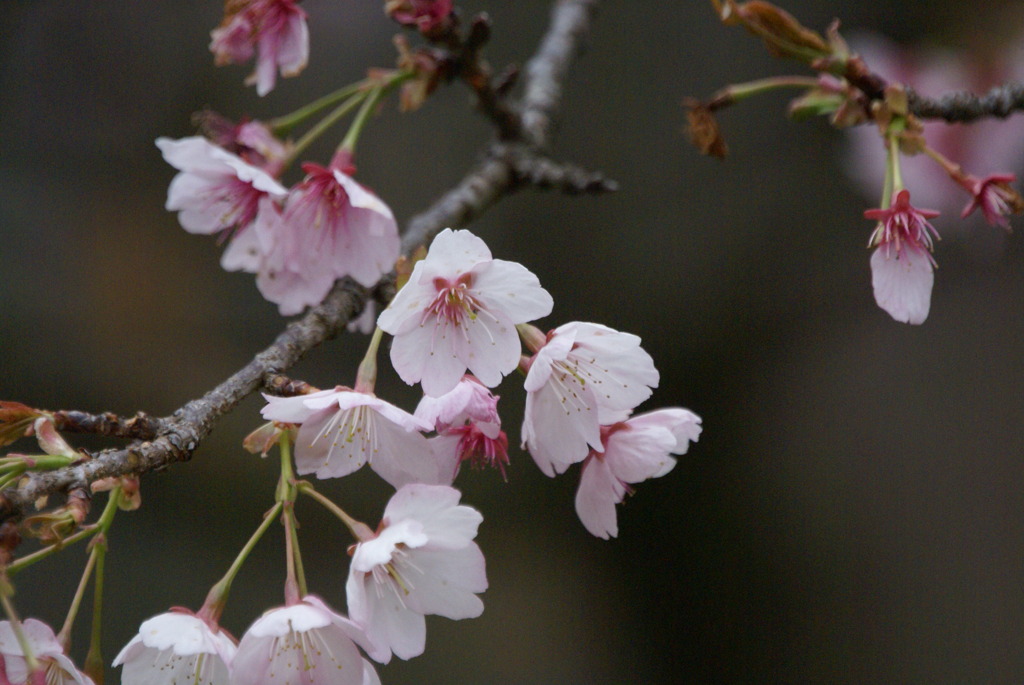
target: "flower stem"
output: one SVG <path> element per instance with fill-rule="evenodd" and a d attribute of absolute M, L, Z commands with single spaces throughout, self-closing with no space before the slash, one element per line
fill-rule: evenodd
<path fill-rule="evenodd" d="M 94 596 L 90 644 L 84 664 L 85 671 L 96 682 L 102 682 L 104 663 L 101 649 L 102 627 L 102 614 L 105 556 L 107 549 L 106 538 L 105 534 L 96 538 L 93 553 L 96 558 L 94 588 Z"/>
<path fill-rule="evenodd" d="M 256 545 L 282 510 L 283 504 L 279 500 L 264 516 L 263 521 L 240 552 L 222 579 L 215 584 L 208 594 L 203 606 L 196 615 L 202 618 L 218 622 L 228 596 L 232 582 L 243 564 Z"/>
<path fill-rule="evenodd" d="M 367 88 L 372 83 L 368 78 L 344 87 L 326 95 L 288 114 L 277 117 L 266 123 L 276 136 L 285 136 L 297 125 L 316 114 L 333 105 Z"/>
<path fill-rule="evenodd" d="M 13 589 L 4 577 L 3 587 L 0 591 L 0 602 L 9 621 L 26 662 L 26 669 L 30 675 L 39 672 L 40 665 L 24 633 L 23 626 L 10 598 L 13 593 Z"/>
<path fill-rule="evenodd" d="M 278 490 L 278 498 L 283 506 L 282 522 L 285 527 L 287 571 L 286 590 L 286 604 L 293 604 L 308 593 L 297 533 L 297 522 L 294 511 L 294 505 L 297 493 L 291 456 L 291 442 L 286 435 L 278 442 L 281 458 L 281 475 Z"/>
<path fill-rule="evenodd" d="M 354 391 L 364 393 L 373 393 L 377 376 L 377 355 L 379 347 L 383 334 L 383 330 L 377 327 L 373 333 L 366 353 L 358 368 Z"/>
<path fill-rule="evenodd" d="M 357 142 L 370 118 L 381 99 L 402 82 L 413 77 L 415 72 L 409 71 L 399 71 L 391 74 L 382 82 L 372 89 L 353 121 L 344 139 L 337 149 L 340 152 L 346 152 L 350 155 L 354 153 Z"/>
<path fill-rule="evenodd" d="M 761 79 L 735 84 L 731 84 L 715 93 L 707 103 L 708 108 L 713 111 L 734 104 L 747 98 L 784 88 L 796 88 L 801 89 L 814 88 L 821 85 L 817 78 L 802 76 L 781 76 Z"/>
<path fill-rule="evenodd" d="M 95 525 L 84 528 L 70 536 L 60 542 L 36 551 L 13 562 L 7 567 L 6 571 L 8 575 L 13 575 L 27 567 L 74 543 L 96 534 L 97 530 Z"/>
<path fill-rule="evenodd" d="M 350 516 L 334 502 L 315 490 L 311 484 L 305 481 L 301 481 L 297 484 L 299 492 L 311 497 L 331 512 L 343 522 L 357 540 L 362 541 L 373 538 L 373 531 L 365 524 L 356 520 Z"/>
<path fill-rule="evenodd" d="M 105 508 L 95 526 L 90 555 L 63 625 L 57 637 L 65 649 L 69 646 L 71 631 L 87 586 L 93 571 L 98 566 L 102 569 L 102 559 L 106 551 L 106 535 L 112 523 L 119 506 L 121 495 L 121 486 L 111 489 Z M 102 593 L 102 579 L 97 575 L 97 592 Z M 94 612 L 94 634 L 96 629 Z"/>
<path fill-rule="evenodd" d="M 283 164 L 284 169 L 289 166 L 318 138 L 328 129 L 353 109 L 368 96 L 365 91 L 358 91 L 350 97 L 302 136 L 295 144 Z"/>

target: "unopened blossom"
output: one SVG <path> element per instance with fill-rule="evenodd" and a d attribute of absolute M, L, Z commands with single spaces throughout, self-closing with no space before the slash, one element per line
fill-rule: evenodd
<path fill-rule="evenodd" d="M 330 683 L 334 685 L 380 685 L 380 681 L 372 664 L 358 653 L 357 644 L 366 649 L 371 647 L 362 628 L 349 619 L 329 609 L 319 598 L 311 595 L 294 604 L 270 610 L 254 622 L 243 636 L 232 664 L 231 685 L 290 685 Z"/>
<path fill-rule="evenodd" d="M 869 241 L 869 247 L 877 246 L 871 258 L 872 282 L 876 301 L 880 307 L 898 321 L 913 324 L 923 323 L 929 313 L 931 292 L 934 280 L 933 268 L 935 264 L 931 254 L 933 239 L 939 237 L 934 228 L 927 220 L 939 215 L 937 211 L 917 208 L 910 204 L 910 192 L 902 189 L 896 196 L 889 209 L 874 209 L 865 211 L 864 216 L 879 222 Z"/>
<path fill-rule="evenodd" d="M 358 392 L 340 386 L 334 389 L 287 398 L 264 395 L 268 403 L 262 410 L 263 418 L 284 423 L 300 424 L 295 447 L 295 461 L 298 474 L 314 473 L 319 478 L 341 477 L 353 472 L 368 462 L 374 471 L 396 488 L 409 483 L 438 483 L 438 467 L 421 432 L 432 428 L 408 413 L 370 393 Z"/>
<path fill-rule="evenodd" d="M 523 443 L 543 472 L 551 477 L 585 458 L 591 450 L 603 451 L 599 426 L 623 420 L 637 406 L 651 395 L 651 388 L 658 387 L 659 375 L 649 354 L 641 348 L 640 337 L 593 323 L 571 322 L 555 329 L 548 334 L 546 342 L 530 360 L 525 385 L 527 396 L 522 433 Z"/>
<path fill-rule="evenodd" d="M 224 631 L 187 611 L 177 610 L 152 617 L 141 624 L 139 631 L 114 659 L 113 666 L 122 666 L 121 685 L 149 685 L 183 683 L 201 683 L 205 685 L 228 685 L 230 679 L 229 668 L 236 649 L 235 643 Z"/>
<path fill-rule="evenodd" d="M 166 205 L 167 210 L 179 212 L 178 218 L 183 228 L 194 234 L 240 233 L 256 219 L 262 199 L 283 199 L 288 191 L 265 171 L 250 164 L 198 135 L 177 140 L 162 137 L 155 140 L 166 161 L 180 171 L 170 183 Z"/>
<path fill-rule="evenodd" d="M 583 464 L 575 505 L 580 519 L 589 532 L 604 539 L 617 536 L 618 531 L 615 505 L 623 501 L 626 494 L 632 492 L 629 485 L 667 474 L 675 466 L 676 460 L 670 455 L 686 453 L 689 443 L 697 440 L 701 431 L 701 419 L 688 410 L 676 408 L 658 410 L 630 418 L 625 421 L 600 427 L 604 452 L 592 450 Z"/>
<path fill-rule="evenodd" d="M 197 124 L 204 136 L 216 145 L 236 155 L 248 163 L 264 170 L 273 177 L 278 177 L 292 146 L 276 136 L 266 124 L 260 121 L 245 119 L 237 123 L 211 110 L 204 110 L 193 115 L 193 122 Z"/>
<path fill-rule="evenodd" d="M 498 397 L 494 395 L 475 378 L 467 375 L 449 392 L 437 398 L 426 395 L 421 399 L 414 416 L 435 427 L 438 435 L 429 441 L 441 467 L 441 474 L 450 474 L 452 479 L 457 475 L 460 465 L 468 460 L 474 467 L 490 466 L 499 469 L 504 477 L 508 458 L 507 450 L 508 438 L 502 430 L 497 408 Z"/>
<path fill-rule="evenodd" d="M 406 26 L 414 26 L 424 34 L 428 35 L 443 27 L 452 11 L 453 4 L 452 0 L 386 0 L 385 11 L 394 21 Z"/>
<path fill-rule="evenodd" d="M 93 685 L 93 681 L 79 670 L 66 655 L 63 648 L 50 627 L 37 619 L 29 618 L 22 623 L 22 630 L 31 652 L 43 672 L 44 682 L 48 685 Z M 9 621 L 0 621 L 0 676 L 13 685 L 22 685 L 28 683 L 36 683 L 37 675 L 29 672 L 24 652 Z"/>
<path fill-rule="evenodd" d="M 484 556 L 474 541 L 482 516 L 475 509 L 459 504 L 460 492 L 447 486 L 410 485 L 400 488 L 389 501 L 377 534 L 357 544 L 353 552 L 346 589 L 350 617 L 363 627 L 374 646 L 369 655 L 378 662 L 387 663 L 393 653 L 404 660 L 423 653 L 425 646 L 425 615 L 434 614 L 453 619 L 473 618 L 483 613 L 483 603 L 477 595 L 487 588 Z"/>
<path fill-rule="evenodd" d="M 309 53 L 309 37 L 305 11 L 298 7 L 295 0 L 238 0 L 228 3 L 224 20 L 220 26 L 212 31 L 210 48 L 218 65 L 247 62 L 256 53 L 256 69 L 246 80 L 247 85 L 255 84 L 259 95 L 264 96 L 274 88 L 278 71 L 285 77 L 295 76 L 305 68 Z"/>
<path fill-rule="evenodd" d="M 468 231 L 446 229 L 436 236 L 425 259 L 416 263 L 409 280 L 378 318 L 378 326 L 394 336 L 390 357 L 395 370 L 407 384 L 421 382 L 424 393 L 436 397 L 453 389 L 468 369 L 485 385 L 493 388 L 518 365 L 521 349 L 515 326 L 549 314 L 553 305 L 552 297 L 540 285 L 536 276 L 520 264 L 492 258 L 490 251 L 482 240 Z"/>
<path fill-rule="evenodd" d="M 1015 174 L 992 174 L 984 178 L 970 176 L 965 179 L 965 186 L 972 195 L 972 199 L 963 210 L 961 216 L 966 217 L 979 207 L 985 219 L 990 225 L 997 225 L 1008 229 L 1010 226 L 1007 217 L 1011 214 L 1020 214 L 1024 209 L 1024 200 L 1016 190 L 1009 185 L 1016 180 Z"/>

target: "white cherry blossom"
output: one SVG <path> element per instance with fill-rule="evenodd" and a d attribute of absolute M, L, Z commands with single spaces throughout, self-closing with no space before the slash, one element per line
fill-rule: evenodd
<path fill-rule="evenodd" d="M 635 407 L 648 398 L 660 379 L 650 356 L 640 347 L 640 337 L 593 323 L 572 322 L 557 328 L 548 335 L 548 341 L 532 358 L 525 382 L 527 397 L 522 433 L 523 443 L 543 472 L 552 476 L 585 459 L 590 450 L 603 451 L 599 426 L 624 420 Z"/>
<path fill-rule="evenodd" d="M 34 618 L 29 618 L 22 623 L 22 631 L 30 649 L 44 673 L 44 680 L 47 685 L 94 685 L 90 678 L 77 669 L 48 625 Z M 37 682 L 29 671 L 24 652 L 9 621 L 0 621 L 0 658 L 2 662 L 0 677 L 15 685 L 21 685 L 28 682 Z M 38 677 L 38 670 L 34 677 Z"/>
<path fill-rule="evenodd" d="M 204 685 L 228 685 L 230 678 L 229 667 L 236 650 L 233 640 L 223 631 L 210 626 L 206 621 L 190 613 L 182 611 L 172 611 L 150 618 L 142 623 L 138 634 L 120 651 L 112 666 L 123 666 L 121 681 L 122 685 L 150 685 L 182 683 L 200 683 Z"/>
<path fill-rule="evenodd" d="M 629 485 L 667 474 L 677 464 L 671 454 L 685 454 L 690 443 L 697 440 L 701 431 L 701 419 L 690 411 L 678 408 L 669 408 L 635 416 L 625 421 L 600 428 L 604 451 L 591 450 L 583 465 L 580 483 L 576 497 L 576 511 L 587 530 L 594 535 L 606 539 L 617 536 L 618 531 L 615 505 L 622 502 L 627 492 L 631 492 Z"/>
<path fill-rule="evenodd" d="M 552 298 L 540 285 L 536 276 L 520 264 L 494 259 L 483 241 L 468 231 L 445 229 L 433 240 L 426 258 L 416 263 L 409 280 L 378 318 L 378 326 L 395 337 L 391 349 L 391 360 L 399 376 L 410 385 L 421 381 L 424 393 L 435 397 L 451 391 L 468 368 L 486 387 L 494 387 L 518 365 L 521 349 L 515 325 L 548 315 L 553 307 Z"/>
<path fill-rule="evenodd" d="M 396 488 L 409 483 L 437 483 L 439 478 L 438 468 L 426 439 L 420 431 L 433 428 L 408 413 L 370 393 L 359 392 L 339 386 L 335 389 L 286 398 L 263 395 L 268 403 L 262 410 L 263 417 L 269 420 L 300 424 L 295 446 L 295 462 L 299 474 L 315 473 L 318 478 L 341 477 L 353 472 L 369 461 L 372 469 Z"/>
<path fill-rule="evenodd" d="M 243 636 L 232 664 L 231 684 L 236 685 L 292 685 L 326 683 L 334 685 L 381 685 L 373 665 L 359 654 L 356 644 L 366 648 L 370 645 L 363 630 L 351 620 L 330 610 L 319 598 L 310 595 L 295 604 L 270 610 L 254 622 Z"/>
<path fill-rule="evenodd" d="M 425 646 L 425 614 L 436 614 L 452 619 L 474 618 L 483 612 L 483 603 L 477 595 L 487 588 L 484 556 L 474 540 L 483 517 L 475 509 L 459 504 L 460 492 L 447 486 L 409 485 L 398 490 L 386 507 L 380 529 L 374 537 L 360 542 L 354 549 L 346 589 L 350 616 L 364 628 L 374 648 L 368 654 L 380 663 L 388 663 L 393 653 L 404 660 L 423 653 Z"/>

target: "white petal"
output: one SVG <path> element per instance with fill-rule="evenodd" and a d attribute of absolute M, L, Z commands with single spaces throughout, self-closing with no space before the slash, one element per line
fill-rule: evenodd
<path fill-rule="evenodd" d="M 446 486 L 413 484 L 400 488 L 390 500 L 384 512 L 384 519 L 391 521 L 410 519 L 422 522 L 424 532 L 429 538 L 431 547 L 439 547 L 451 549 L 464 547 L 472 541 L 483 518 L 481 514 L 470 507 L 459 504 L 461 493 L 456 489 Z"/>
<path fill-rule="evenodd" d="M 576 377 L 564 371 L 554 370 L 548 382 L 539 391 L 528 393 L 522 432 L 524 443 L 543 472 L 550 476 L 563 472 L 572 464 L 584 460 L 592 447 L 597 450 L 602 450 L 596 398 L 590 390 L 582 386 Z"/>
<path fill-rule="evenodd" d="M 514 324 L 501 312 L 489 312 L 481 309 L 474 318 L 464 320 L 464 333 L 454 332 L 452 342 L 456 355 L 486 387 L 495 387 L 500 383 L 503 376 L 511 372 L 517 367 L 521 354 L 521 345 Z M 434 394 L 424 387 L 424 391 L 430 394 Z"/>
<path fill-rule="evenodd" d="M 425 437 L 417 431 L 409 431 L 374 412 L 372 417 L 368 417 L 372 432 L 376 437 L 376 444 L 371 444 L 372 449 L 367 455 L 371 468 L 395 488 L 411 483 L 426 483 L 435 484 L 441 479 L 438 473 L 438 467 Z"/>
<path fill-rule="evenodd" d="M 518 263 L 495 259 L 475 271 L 472 291 L 491 309 L 502 312 L 514 323 L 523 323 L 546 316 L 551 313 L 553 302 L 551 295 L 541 286 L 538 278 L 525 267 Z"/>
<path fill-rule="evenodd" d="M 221 263 L 222 268 L 229 271 L 244 271 L 250 273 L 258 273 L 261 267 L 262 259 L 259 240 L 255 231 L 250 228 L 236 234 L 222 254 Z"/>
<path fill-rule="evenodd" d="M 427 257 L 423 260 L 424 268 L 420 278 L 431 280 L 437 275 L 452 280 L 469 271 L 477 264 L 492 260 L 492 254 L 483 240 L 466 230 L 453 231 L 445 228 L 435 237 L 430 246 Z"/>
<path fill-rule="evenodd" d="M 689 410 L 678 408 L 666 408 L 639 415 L 629 419 L 629 424 L 634 427 L 661 426 L 671 431 L 676 441 L 675 447 L 669 451 L 674 454 L 686 454 L 690 443 L 697 441 L 702 431 L 701 418 Z"/>
<path fill-rule="evenodd" d="M 673 468 L 676 462 L 669 454 L 676 444 L 675 436 L 666 428 L 657 425 L 644 428 L 629 428 L 615 432 L 607 439 L 603 461 L 617 479 L 626 483 L 638 483 L 658 475 L 664 475 Z"/>
<path fill-rule="evenodd" d="M 872 283 L 877 304 L 897 321 L 913 324 L 922 324 L 928 316 L 930 306 L 930 298 L 934 280 L 932 265 L 926 252 L 906 248 L 898 253 L 894 250 L 890 251 L 883 245 L 876 249 L 871 258 Z"/>
<path fill-rule="evenodd" d="M 576 511 L 581 521 L 591 534 L 606 539 L 617 536 L 618 531 L 615 505 L 623 499 L 626 489 L 611 472 L 607 465 L 597 456 L 588 460 L 583 466 L 580 483 L 575 500 Z"/>
<path fill-rule="evenodd" d="M 350 616 L 364 628 L 374 648 L 366 653 L 381 664 L 390 661 L 392 652 L 404 660 L 423 654 L 425 646 L 425 620 L 423 616 L 408 609 L 404 604 L 401 596 L 387 588 L 379 594 L 370 574 L 355 573 L 350 570 L 346 590 Z"/>
<path fill-rule="evenodd" d="M 525 390 L 529 393 L 537 391 L 548 382 L 555 362 L 564 361 L 572 349 L 576 335 L 572 330 L 566 333 L 554 335 L 533 357 L 524 385 Z"/>
<path fill-rule="evenodd" d="M 413 588 L 405 603 L 417 613 L 438 615 L 455 620 L 477 617 L 483 613 L 483 603 L 475 594 L 487 590 L 487 583 L 484 557 L 477 544 L 473 543 L 459 550 L 417 550 L 411 553 L 409 563 L 416 570 L 403 573 L 403 577 Z"/>
<path fill-rule="evenodd" d="M 448 339 L 449 335 L 461 335 L 461 331 L 454 331 L 448 326 L 438 325 L 437 317 L 431 317 L 423 324 L 415 327 L 408 332 L 396 336 L 393 340 L 390 355 L 393 366 L 403 381 L 411 385 L 421 381 L 425 393 L 434 396 L 445 394 L 454 388 L 466 371 L 466 366 L 453 351 Z"/>

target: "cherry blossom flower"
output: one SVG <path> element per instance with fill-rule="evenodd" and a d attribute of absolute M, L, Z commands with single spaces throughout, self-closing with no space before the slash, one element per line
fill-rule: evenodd
<path fill-rule="evenodd" d="M 697 440 L 701 431 L 700 418 L 688 410 L 677 408 L 670 408 L 639 415 L 618 423 L 600 427 L 604 452 L 592 450 L 583 464 L 580 483 L 576 498 L 576 509 L 581 521 L 591 534 L 605 539 L 618 535 L 615 505 L 622 502 L 627 492 L 632 492 L 628 485 L 667 474 L 676 464 L 671 454 L 685 454 L 690 443 Z"/>
<path fill-rule="evenodd" d="M 372 664 L 360 655 L 357 644 L 365 649 L 371 646 L 363 630 L 351 620 L 330 610 L 319 598 L 311 595 L 294 604 L 270 610 L 254 622 L 243 636 L 232 664 L 231 684 L 236 685 L 290 685 L 324 683 L 340 685 L 380 685 L 380 681 Z"/>
<path fill-rule="evenodd" d="M 483 241 L 468 231 L 446 229 L 436 236 L 425 259 L 416 263 L 409 280 L 378 318 L 378 326 L 394 336 L 390 356 L 395 370 L 407 384 L 421 382 L 424 393 L 435 397 L 451 391 L 468 368 L 485 386 L 494 387 L 518 365 L 521 348 L 514 325 L 548 315 L 554 305 L 551 296 L 540 285 L 537 277 L 520 264 L 494 259 Z"/>
<path fill-rule="evenodd" d="M 360 284 L 370 288 L 392 269 L 400 251 L 397 224 L 389 208 L 379 198 L 357 182 L 341 168 L 344 164 L 336 161 L 326 169 L 310 162 L 302 165 L 307 174 L 306 179 L 291 192 L 282 217 L 284 236 L 279 243 L 284 252 L 284 266 L 293 271 L 317 270 L 332 272 L 335 278 L 350 276 Z"/>
<path fill-rule="evenodd" d="M 121 651 L 113 662 L 114 667 L 123 665 L 121 681 L 123 685 L 155 685 L 159 683 L 202 683 L 206 685 L 227 685 L 230 679 L 229 667 L 236 650 L 235 643 L 225 632 L 189 612 L 177 609 L 145 620 L 141 625 L 139 632 Z"/>
<path fill-rule="evenodd" d="M 421 431 L 432 428 L 405 411 L 371 394 L 340 387 L 299 396 L 285 398 L 263 395 L 268 403 L 261 412 L 265 419 L 301 425 L 296 439 L 295 460 L 298 474 L 314 473 L 319 478 L 341 477 L 353 472 L 368 462 L 374 471 L 396 488 L 411 483 L 438 483 L 438 467 Z"/>
<path fill-rule="evenodd" d="M 425 615 L 434 614 L 453 619 L 473 618 L 482 614 L 483 605 L 477 594 L 487 589 L 484 556 L 474 541 L 482 517 L 475 509 L 459 504 L 460 492 L 447 486 L 409 485 L 398 490 L 386 507 L 381 525 L 375 536 L 361 541 L 354 549 L 346 589 L 350 615 L 366 632 L 375 648 L 368 654 L 380 663 L 388 663 L 392 653 L 405 660 L 423 653 L 425 646 Z"/>
<path fill-rule="evenodd" d="M 22 630 L 32 654 L 40 664 L 47 685 L 94 685 L 92 680 L 76 668 L 72 661 L 66 655 L 63 648 L 50 627 L 37 619 L 29 618 L 22 623 Z M 30 682 L 36 683 L 34 674 L 29 672 L 24 652 L 9 621 L 0 621 L 0 676 L 4 677 L 4 682 L 20 685 Z"/>
<path fill-rule="evenodd" d="M 167 162 L 179 170 L 169 186 L 166 209 L 179 212 L 178 218 L 183 228 L 192 233 L 205 234 L 241 232 L 254 221 L 260 208 L 260 201 L 266 198 L 284 199 L 288 191 L 267 173 L 199 136 L 177 140 L 161 137 L 155 141 Z"/>
<path fill-rule="evenodd" d="M 258 51 L 255 71 L 246 80 L 247 85 L 255 84 L 259 95 L 264 96 L 274 88 L 278 69 L 284 77 L 294 76 L 301 72 L 307 64 L 309 51 L 309 36 L 305 12 L 292 0 L 244 0 L 227 4 L 233 13 L 227 13 L 221 25 L 212 31 L 210 48 L 218 65 L 247 62 Z"/>
<path fill-rule="evenodd" d="M 933 269 L 934 261 L 931 255 L 933 237 L 938 238 L 938 234 L 927 220 L 939 215 L 938 211 L 916 208 L 910 204 L 910 192 L 902 189 L 896 196 L 889 209 L 872 209 L 864 212 L 865 217 L 880 222 L 869 240 L 869 246 L 878 246 L 871 258 L 872 282 L 876 301 L 880 307 L 898 321 L 919 325 L 926 319 L 930 308 L 930 297 L 934 279 Z"/>
<path fill-rule="evenodd" d="M 961 216 L 966 217 L 976 209 L 980 208 L 985 220 L 991 225 L 1009 229 L 1010 225 L 1007 216 L 1011 214 L 1020 214 L 1024 209 L 1024 200 L 1010 185 L 1017 177 L 1013 174 L 991 174 L 983 179 L 971 176 L 965 178 L 965 186 L 972 195 L 972 199 L 963 210 Z"/>
<path fill-rule="evenodd" d="M 523 443 L 543 472 L 551 477 L 585 458 L 591 450 L 603 451 L 599 426 L 624 420 L 632 410 L 651 395 L 651 388 L 658 387 L 659 375 L 650 356 L 640 346 L 640 337 L 593 323 L 572 322 L 559 327 L 547 335 L 547 341 L 530 360 L 525 385 L 527 396 L 522 432 Z"/>
<path fill-rule="evenodd" d="M 498 398 L 472 376 L 467 375 L 449 392 L 437 398 L 424 395 L 415 412 L 416 417 L 434 426 L 438 436 L 429 440 L 441 466 L 441 475 L 448 474 L 454 479 L 462 462 L 468 461 L 475 467 L 489 466 L 498 468 L 505 478 L 505 467 L 508 463 L 508 440 L 502 428 L 497 409 Z"/>

